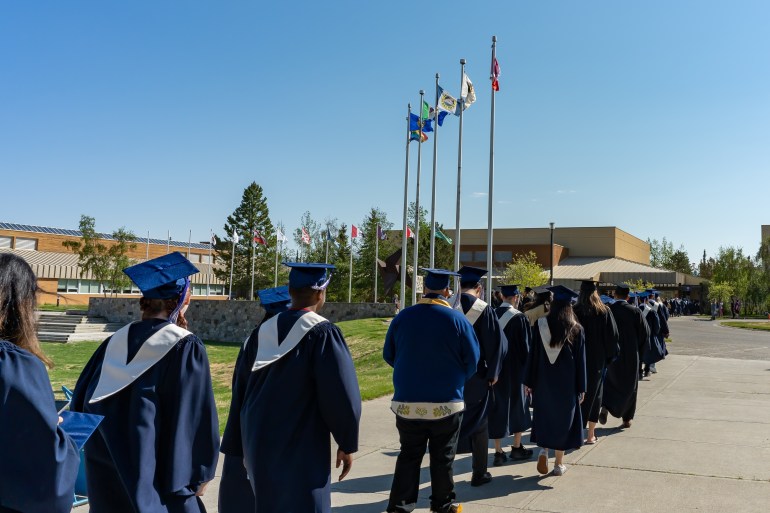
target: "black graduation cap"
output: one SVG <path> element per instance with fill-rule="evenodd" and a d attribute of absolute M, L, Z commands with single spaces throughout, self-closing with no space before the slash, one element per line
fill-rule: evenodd
<path fill-rule="evenodd" d="M 282 263 L 291 269 L 289 276 L 289 287 L 295 289 L 310 287 L 319 290 L 325 289 L 331 278 L 331 273 L 327 271 L 337 268 L 333 264 L 317 263 L 289 262 Z"/>
<path fill-rule="evenodd" d="M 525 292 L 529 292 L 533 290 L 532 288 L 527 286 L 527 287 L 524 288 Z"/>
<path fill-rule="evenodd" d="M 145 298 L 152 299 L 177 299 L 186 286 L 188 277 L 199 272 L 197 268 L 179 252 L 173 252 L 166 255 L 140 263 L 122 270 L 140 290 Z"/>
<path fill-rule="evenodd" d="M 624 282 L 616 284 L 615 288 L 615 292 L 622 295 L 627 295 L 630 293 L 630 289 L 631 289 L 630 285 Z"/>
<path fill-rule="evenodd" d="M 258 291 L 261 306 L 269 313 L 276 314 L 286 310 L 291 299 L 288 290 L 288 286 L 282 286 L 278 287 L 265 289 Z"/>
<path fill-rule="evenodd" d="M 536 294 L 542 294 L 546 293 L 551 292 L 549 288 L 550 287 L 543 285 L 545 286 L 539 286 L 532 289 Z"/>
<path fill-rule="evenodd" d="M 569 302 L 573 299 L 578 297 L 577 293 L 563 285 L 556 285 L 547 288 L 554 294 L 554 300 L 557 301 Z"/>
<path fill-rule="evenodd" d="M 442 290 L 449 287 L 450 276 L 461 276 L 457 272 L 441 269 L 421 268 L 421 270 L 426 272 L 427 274 L 424 281 L 425 288 L 432 290 Z"/>
<path fill-rule="evenodd" d="M 514 296 L 520 294 L 519 285 L 515 284 L 513 285 L 501 285 L 499 288 L 504 297 L 509 297 Z"/>
<path fill-rule="evenodd" d="M 480 268 L 471 266 L 463 266 L 457 271 L 461 279 L 461 283 L 472 283 L 476 284 L 481 281 L 482 277 L 486 275 L 488 271 L 485 269 Z"/>
<path fill-rule="evenodd" d="M 583 291 L 591 293 L 597 290 L 597 282 L 590 280 L 581 280 L 580 283 L 580 290 Z"/>

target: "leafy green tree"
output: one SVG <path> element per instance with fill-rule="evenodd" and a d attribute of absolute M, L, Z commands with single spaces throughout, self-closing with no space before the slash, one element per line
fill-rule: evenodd
<path fill-rule="evenodd" d="M 359 227 L 363 236 L 359 238 L 358 253 L 354 263 L 353 278 L 354 297 L 356 301 L 374 302 L 375 253 L 378 248 L 378 256 L 381 261 L 398 248 L 398 243 L 393 236 L 377 241 L 377 225 L 379 224 L 381 231 L 385 236 L 392 227 L 392 223 L 387 218 L 385 212 L 373 206 Z M 377 283 L 378 291 L 378 301 L 384 300 L 384 290 L 382 286 L 382 281 L 378 275 Z"/>
<path fill-rule="evenodd" d="M 300 222 L 300 228 L 295 229 L 293 233 L 294 242 L 299 249 L 299 258 L 304 262 L 323 262 L 325 254 L 325 227 L 320 223 L 315 221 L 309 211 L 303 213 Z M 309 244 L 303 240 L 303 236 L 302 227 L 306 230 L 310 238 Z"/>
<path fill-rule="evenodd" d="M 689 259 L 687 252 L 682 249 L 680 249 L 673 252 L 663 266 L 666 269 L 686 274 L 694 274 L 694 269 Z"/>
<path fill-rule="evenodd" d="M 651 289 L 655 287 L 655 283 L 645 281 L 640 278 L 635 280 L 626 280 L 626 283 L 629 285 L 631 292 L 642 292 L 648 289 Z"/>
<path fill-rule="evenodd" d="M 674 251 L 672 242 L 667 241 L 665 237 L 659 242 L 657 239 L 647 239 L 647 242 L 650 246 L 650 266 L 658 268 L 665 268 L 664 266 L 669 260 Z"/>
<path fill-rule="evenodd" d="M 517 284 L 522 287 L 529 287 L 534 288 L 545 284 L 549 281 L 549 277 L 543 268 L 537 261 L 537 257 L 535 252 L 531 251 L 526 254 L 518 254 L 514 255 L 511 262 L 507 264 L 503 274 L 503 284 Z"/>
<path fill-rule="evenodd" d="M 244 189 L 240 205 L 227 218 L 223 227 L 224 237 L 215 236 L 216 261 L 221 265 L 214 269 L 216 277 L 229 283 L 233 241 L 233 235 L 237 234 L 239 239 L 235 246 L 234 270 L 232 288 L 233 298 L 251 298 L 253 293 L 251 289 L 252 277 L 252 257 L 254 261 L 254 290 L 272 287 L 274 280 L 274 264 L 276 241 L 275 230 L 269 216 L 269 211 L 262 187 L 254 182 Z M 268 245 L 253 244 L 254 232 L 258 231 L 265 239 Z"/>
<path fill-rule="evenodd" d="M 753 266 L 750 257 L 743 254 L 742 248 L 726 247 L 720 247 L 718 253 L 714 267 L 713 278 L 713 283 L 725 283 L 733 286 L 733 293 L 741 298 L 745 298 Z"/>
<path fill-rule="evenodd" d="M 734 288 L 731 284 L 722 282 L 717 282 L 709 285 L 708 299 L 711 301 L 715 300 L 720 302 L 729 303 L 730 299 L 734 292 Z"/>

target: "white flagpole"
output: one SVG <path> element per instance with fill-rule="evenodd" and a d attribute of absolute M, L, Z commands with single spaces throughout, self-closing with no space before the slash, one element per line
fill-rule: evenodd
<path fill-rule="evenodd" d="M 488 207 L 488 223 L 487 246 L 487 264 L 488 272 L 487 277 L 486 302 L 491 303 L 493 277 L 493 202 L 494 180 L 494 139 L 495 117 L 495 90 L 490 86 L 491 94 L 491 111 L 490 134 L 489 174 Z M 496 36 L 492 36 L 492 58 L 490 70 L 494 65 L 496 54 Z"/>
<path fill-rule="evenodd" d="M 234 262 L 235 253 L 236 245 L 236 237 L 237 233 L 234 227 L 232 237 L 231 267 L 230 275 L 228 299 L 232 301 L 232 286 L 233 282 Z"/>
<path fill-rule="evenodd" d="M 329 244 L 329 238 L 330 234 L 328 226 L 327 227 L 326 237 L 325 256 L 325 262 L 323 262 L 328 264 Z"/>
<path fill-rule="evenodd" d="M 406 118 L 406 159 L 405 168 L 404 191 L 403 217 L 402 234 L 402 248 L 400 278 L 400 294 L 399 298 L 400 304 L 400 308 L 403 309 L 406 303 L 406 292 L 408 240 L 407 234 L 408 200 L 409 164 L 410 130 L 411 103 L 408 106 L 408 114 Z M 413 271 L 413 278 L 412 289 L 415 285 L 414 278 L 417 272 Z"/>
<path fill-rule="evenodd" d="M 438 122 L 439 111 L 438 108 L 439 93 L 438 92 L 440 75 L 437 72 L 435 76 L 436 93 L 435 95 L 433 137 L 434 135 L 433 154 L 432 185 L 431 218 L 430 261 L 429 268 L 434 268 L 435 258 L 435 227 L 436 223 L 435 219 L 436 203 L 436 190 L 437 168 L 437 144 Z"/>
<path fill-rule="evenodd" d="M 167 255 L 170 251 L 170 242 L 171 238 L 170 234 L 170 230 L 168 230 L 167 233 Z"/>
<path fill-rule="evenodd" d="M 210 296 L 211 277 L 213 266 L 212 252 L 213 242 L 212 244 L 213 236 L 213 230 L 210 229 L 209 248 L 209 269 L 207 275 L 207 296 Z"/>
<path fill-rule="evenodd" d="M 279 229 L 276 235 L 275 261 L 274 280 L 274 287 L 278 287 L 278 270 L 279 250 L 282 246 L 283 240 L 278 240 L 278 232 L 282 233 Z"/>
<path fill-rule="evenodd" d="M 350 251 L 349 274 L 349 287 L 348 302 L 351 303 L 352 301 L 352 286 L 353 264 L 353 239 L 351 236 L 350 243 Z"/>
<path fill-rule="evenodd" d="M 422 109 L 424 94 L 424 90 L 419 90 L 420 100 L 419 106 L 420 112 L 420 119 L 418 149 L 418 158 L 416 176 L 416 190 L 415 213 L 415 228 L 414 230 L 415 238 L 413 246 L 413 275 L 412 304 L 416 304 L 417 298 L 416 285 L 417 281 L 416 278 L 418 270 L 419 233 L 420 231 L 420 183 L 421 165 L 422 127 Z"/>
<path fill-rule="evenodd" d="M 149 260 L 149 254 L 150 236 L 150 232 L 148 229 L 147 236 L 146 255 L 146 260 Z"/>
<path fill-rule="evenodd" d="M 252 249 L 251 276 L 250 299 L 252 302 L 254 299 L 254 290 L 255 258 L 256 248 L 255 233 L 256 232 L 252 231 L 252 238 L 251 245 Z"/>
<path fill-rule="evenodd" d="M 378 255 L 379 239 L 380 227 L 379 223 L 376 224 L 375 241 L 375 248 L 374 271 L 374 302 L 377 303 L 378 295 L 377 283 L 378 273 Z"/>
<path fill-rule="evenodd" d="M 191 230 L 189 230 L 188 239 L 188 245 L 187 258 L 189 261 L 191 249 Z"/>
<path fill-rule="evenodd" d="M 454 265 L 453 270 L 456 271 L 460 268 L 460 247 L 461 241 L 460 232 L 461 210 L 461 193 L 462 171 L 462 153 L 463 119 L 464 101 L 462 95 L 462 88 L 464 81 L 466 59 L 460 59 L 461 69 L 461 75 L 460 94 L 458 99 L 459 113 L 459 126 L 457 183 L 456 196 L 456 215 L 454 245 Z M 455 277 L 454 282 L 454 291 L 460 291 L 459 281 L 459 277 Z"/>

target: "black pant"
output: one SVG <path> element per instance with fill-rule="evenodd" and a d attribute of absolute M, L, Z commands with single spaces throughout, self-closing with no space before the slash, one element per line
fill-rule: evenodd
<path fill-rule="evenodd" d="M 432 510 L 443 511 L 455 497 L 452 467 L 455 455 L 462 418 L 462 413 L 458 413 L 440 420 L 415 420 L 396 417 L 396 426 L 399 432 L 401 448 L 397 459 L 387 512 L 412 512 L 416 506 L 420 481 L 420 466 L 427 447 L 429 451 L 432 494 L 430 498 Z"/>
<path fill-rule="evenodd" d="M 472 468 L 474 476 L 482 476 L 487 472 L 488 466 L 488 445 L 489 441 L 488 426 L 488 419 L 484 418 L 483 422 L 471 436 L 472 454 Z"/>

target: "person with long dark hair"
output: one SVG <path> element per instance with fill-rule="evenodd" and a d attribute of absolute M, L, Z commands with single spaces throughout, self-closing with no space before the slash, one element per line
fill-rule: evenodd
<path fill-rule="evenodd" d="M 564 286 L 549 287 L 554 295 L 550 310 L 546 316 L 538 319 L 533 329 L 532 347 L 526 369 L 524 383 L 527 391 L 532 397 L 534 412 L 530 440 L 541 448 L 538 458 L 537 469 L 541 474 L 548 474 L 548 449 L 555 449 L 555 463 L 553 475 L 561 477 L 568 468 L 562 463 L 565 450 L 581 448 L 583 441 L 583 425 L 580 404 L 584 399 L 586 388 L 585 342 L 583 329 L 577 321 L 570 301 L 578 295 Z"/>
<path fill-rule="evenodd" d="M 588 429 L 585 444 L 594 444 L 598 440 L 595 433 L 595 428 L 598 421 L 601 407 L 603 391 L 603 377 L 607 366 L 619 355 L 619 339 L 618 330 L 613 316 L 609 308 L 603 304 L 597 291 L 596 283 L 592 281 L 582 281 L 577 303 L 574 307 L 574 311 L 579 323 L 583 327 L 585 336 L 586 370 L 587 384 L 585 401 L 581 404 L 581 410 L 584 426 L 588 425 Z"/>
<path fill-rule="evenodd" d="M 206 511 L 200 497 L 215 474 L 219 447 L 218 420 L 206 350 L 201 340 L 187 329 L 185 314 L 190 298 L 190 275 L 199 272 L 181 253 L 175 252 L 130 267 L 123 270 L 142 292 L 143 296 L 139 301 L 143 319 L 124 326 L 101 344 L 85 367 L 77 383 L 71 405 L 72 410 L 103 415 L 104 419 L 85 447 L 86 470 L 90 513 L 197 513 Z"/>
<path fill-rule="evenodd" d="M 61 428 L 46 367 L 52 367 L 52 362 L 43 352 L 37 339 L 35 312 L 38 288 L 36 278 L 28 263 L 16 255 L 5 253 L 0 255 L 0 419 L 0 506 L 0 513 L 67 513 L 71 510 L 79 462 L 79 454 L 75 443 Z"/>
<path fill-rule="evenodd" d="M 524 305 L 523 311 L 529 322 L 531 327 L 534 327 L 538 319 L 545 316 L 549 313 L 552 300 L 553 300 L 553 294 L 547 287 L 543 286 L 532 290 L 535 294 L 534 299 Z"/>

